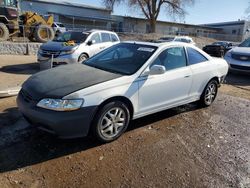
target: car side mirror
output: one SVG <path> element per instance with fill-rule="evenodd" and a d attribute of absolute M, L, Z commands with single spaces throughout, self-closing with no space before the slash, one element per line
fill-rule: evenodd
<path fill-rule="evenodd" d="M 95 44 L 95 40 L 91 40 L 87 42 L 87 45 L 92 46 L 90 45 Z"/>
<path fill-rule="evenodd" d="M 149 74 L 152 75 L 158 75 L 163 74 L 167 71 L 166 70 L 165 66 L 159 65 L 153 65 L 150 69 Z"/>

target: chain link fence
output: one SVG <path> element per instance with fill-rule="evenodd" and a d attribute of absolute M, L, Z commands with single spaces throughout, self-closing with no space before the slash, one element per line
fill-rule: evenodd
<path fill-rule="evenodd" d="M 146 41 L 154 40 L 161 37 L 183 35 L 191 37 L 197 43 L 199 43 L 199 46 L 205 45 L 212 42 L 219 40 L 226 41 L 239 42 L 243 39 L 241 35 L 231 35 L 215 33 L 193 33 L 174 31 L 176 32 L 165 30 L 161 30 L 156 33 L 148 33 L 146 32 L 146 28 L 139 27 L 133 28 L 135 27 L 122 27 L 122 28 L 111 26 L 113 25 L 86 25 L 63 23 L 67 31 L 85 31 L 93 29 L 106 30 L 117 32 L 120 37 L 121 35 L 121 39 L 128 40 L 148 40 Z M 37 26 L 27 26 L 21 25 L 20 24 L 19 29 L 20 32 L 15 34 L 10 37 L 9 41 L 15 42 L 19 42 L 32 43 L 35 41 L 34 36 L 32 37 L 31 33 L 37 32 Z M 54 32 L 58 35 L 58 28 L 53 28 Z M 48 27 L 47 29 L 46 33 L 49 33 Z M 47 35 L 48 39 L 49 39 L 50 35 Z M 200 39 L 204 40 L 204 42 L 203 43 Z M 27 30 L 29 31 L 31 32 L 27 32 Z"/>

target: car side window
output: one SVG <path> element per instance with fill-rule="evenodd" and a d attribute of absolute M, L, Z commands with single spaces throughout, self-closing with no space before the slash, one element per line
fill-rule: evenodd
<path fill-rule="evenodd" d="M 187 50 L 188 57 L 189 61 L 188 60 L 190 66 L 191 65 L 201 63 L 209 60 L 201 54 L 201 53 L 196 50 L 192 48 L 188 47 Z"/>
<path fill-rule="evenodd" d="M 187 65 L 185 51 L 183 47 L 172 47 L 174 48 L 169 48 L 160 53 L 160 54 L 155 60 L 151 66 L 154 65 L 161 65 L 165 66 L 166 70 L 170 70 L 178 68 L 184 67 Z"/>
<path fill-rule="evenodd" d="M 90 40 L 93 41 L 94 39 L 96 45 L 97 42 L 98 43 L 102 42 L 101 41 L 99 33 L 94 33 L 96 34 L 93 34 Z"/>
<path fill-rule="evenodd" d="M 118 38 L 115 36 L 117 35 L 111 34 L 111 38 L 112 42 L 114 42 L 118 41 Z"/>
<path fill-rule="evenodd" d="M 110 34 L 108 33 L 101 33 L 102 42 L 110 42 L 111 41 L 110 37 Z"/>

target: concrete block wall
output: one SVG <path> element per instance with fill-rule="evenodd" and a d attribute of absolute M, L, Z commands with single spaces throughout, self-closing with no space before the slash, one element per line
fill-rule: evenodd
<path fill-rule="evenodd" d="M 41 44 L 42 43 L 22 43 L 4 42 L 0 42 L 0 55 L 33 55 L 37 54 L 37 52 Z"/>

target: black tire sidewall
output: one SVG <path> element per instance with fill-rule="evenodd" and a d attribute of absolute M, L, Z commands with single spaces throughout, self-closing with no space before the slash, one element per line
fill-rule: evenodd
<path fill-rule="evenodd" d="M 104 143 L 107 143 L 117 139 L 119 137 L 125 132 L 129 124 L 130 118 L 130 114 L 128 108 L 123 102 L 117 101 L 112 101 L 103 106 L 97 113 L 95 117 L 93 122 L 92 129 L 93 132 L 95 137 L 100 141 Z M 126 115 L 126 121 L 122 131 L 114 137 L 112 138 L 107 138 L 105 137 L 101 134 L 99 126 L 103 117 L 110 109 L 115 108 L 113 107 L 118 107 L 122 109 L 123 109 Z"/>
<path fill-rule="evenodd" d="M 3 30 L 4 33 L 2 38 L 0 38 L 0 41 L 5 41 L 9 39 L 9 31 L 6 25 L 2 23 L 0 23 L 0 27 L 2 31 Z"/>
<path fill-rule="evenodd" d="M 38 25 L 36 29 L 35 30 L 34 37 L 36 41 L 36 42 L 40 42 L 44 43 L 50 41 L 48 40 L 53 40 L 53 39 L 55 35 L 54 31 L 50 26 L 44 25 Z M 40 35 L 40 30 L 43 29 L 47 29 L 47 30 L 49 33 L 49 38 L 45 39 L 43 39 Z"/>
<path fill-rule="evenodd" d="M 83 57 L 86 59 L 84 60 L 85 62 L 88 58 L 86 54 L 81 54 L 78 59 L 78 62 L 81 63 L 84 61 L 80 59 Z"/>
<path fill-rule="evenodd" d="M 215 80 L 211 80 L 206 86 L 203 92 L 200 100 L 200 104 L 205 107 L 209 106 L 213 103 L 217 96 L 218 90 L 218 82 Z M 207 88 L 212 84 L 214 84 L 216 87 L 216 91 L 215 96 L 213 100 L 210 104 L 207 104 L 205 101 L 205 96 Z"/>

